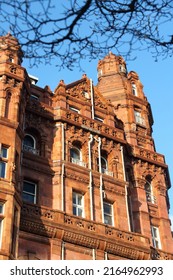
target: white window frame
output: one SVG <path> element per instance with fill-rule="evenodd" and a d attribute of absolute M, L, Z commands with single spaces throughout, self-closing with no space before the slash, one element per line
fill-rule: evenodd
<path fill-rule="evenodd" d="M 156 202 L 156 198 L 153 194 L 153 190 L 152 186 L 150 182 L 146 181 L 145 188 L 146 198 L 147 202 L 152 202 L 150 203 L 155 204 Z M 147 185 L 147 187 L 150 189 L 148 190 L 146 189 L 146 183 Z"/>
<path fill-rule="evenodd" d="M 135 83 L 132 83 L 132 92 L 134 96 L 138 96 L 137 88 Z"/>
<path fill-rule="evenodd" d="M 38 101 L 39 99 L 39 97 L 37 95 L 33 94 L 30 95 L 30 100 L 33 100 Z"/>
<path fill-rule="evenodd" d="M 36 141 L 34 137 L 30 134 L 25 134 L 24 138 L 24 140 L 26 136 L 28 136 L 33 139 L 34 144 L 32 148 L 35 149 L 36 147 Z"/>
<path fill-rule="evenodd" d="M 104 223 L 111 226 L 114 226 L 114 221 L 113 216 L 114 218 L 113 211 L 113 204 L 109 202 L 105 201 L 103 201 L 103 209 L 104 219 Z M 105 205 L 109 206 L 111 211 L 111 213 L 110 214 L 105 212 L 104 207 Z M 105 216 L 109 217 L 110 219 L 111 217 L 111 223 L 107 223 L 106 220 Z"/>
<path fill-rule="evenodd" d="M 0 201 L 0 247 L 1 249 L 2 241 L 2 236 L 3 228 L 4 216 L 4 212 L 5 204 L 4 203 Z"/>
<path fill-rule="evenodd" d="M 69 110 L 74 111 L 72 112 L 79 113 L 80 111 L 80 110 L 72 106 L 69 106 Z"/>
<path fill-rule="evenodd" d="M 108 163 L 106 158 L 102 156 L 101 157 L 101 169 L 102 173 L 106 173 L 107 170 L 108 172 Z M 102 161 L 105 163 L 106 167 L 105 169 L 103 166 Z"/>
<path fill-rule="evenodd" d="M 135 119 L 136 123 L 141 125 L 145 125 L 145 121 L 143 117 L 141 116 L 141 112 L 140 112 L 136 110 L 134 111 Z"/>
<path fill-rule="evenodd" d="M 159 249 L 161 249 L 161 244 L 160 239 L 159 228 L 155 226 L 151 226 L 151 231 L 152 239 L 153 247 Z"/>
<path fill-rule="evenodd" d="M 72 203 L 73 211 L 73 215 L 80 217 L 84 217 L 84 195 L 79 192 L 73 191 L 72 196 Z M 81 199 L 81 203 L 82 201 L 81 205 L 77 203 L 74 203 L 73 200 L 75 195 L 75 200 L 78 201 L 79 196 Z M 79 215 L 79 210 L 80 210 L 82 211 L 82 215 Z M 74 212 L 74 207 L 76 210 L 76 215 Z"/>
<path fill-rule="evenodd" d="M 36 183 L 32 181 L 24 180 L 23 183 L 23 189 L 22 196 L 24 193 L 29 195 L 33 197 L 33 202 L 31 202 L 27 200 L 23 199 L 24 202 L 36 204 L 36 202 L 37 196 L 36 198 L 37 194 L 37 184 Z M 34 188 L 34 193 L 26 191 L 24 191 L 24 184 L 25 182 L 30 184 L 34 185 L 35 189 Z"/>
<path fill-rule="evenodd" d="M 4 164 L 5 168 L 3 169 L 5 169 L 4 174 L 5 175 L 1 177 L 1 173 L 0 175 L 0 178 L 6 178 L 6 174 L 8 159 L 8 147 L 6 147 L 3 145 L 1 145 L 0 148 L 0 163 Z M 3 150 L 5 150 L 6 151 L 6 155 L 3 154 Z"/>
<path fill-rule="evenodd" d="M 98 121 L 102 123 L 103 123 L 104 120 L 101 118 L 97 116 L 94 116 L 94 120 Z"/>
<path fill-rule="evenodd" d="M 24 143 L 24 141 L 23 139 L 23 150 L 27 152 L 31 152 L 30 153 L 39 155 L 39 151 L 36 149 L 36 141 L 35 137 L 30 134 L 25 134 L 24 139 L 25 139 L 26 136 L 28 136 L 33 139 L 33 147 L 29 146 Z"/>
<path fill-rule="evenodd" d="M 74 146 L 70 148 L 70 160 L 71 162 L 80 166 L 86 167 L 86 162 L 85 164 L 82 160 L 82 154 L 81 149 L 80 149 L 77 147 Z M 79 158 L 75 158 L 71 156 L 71 152 L 72 150 L 76 150 L 79 154 Z"/>

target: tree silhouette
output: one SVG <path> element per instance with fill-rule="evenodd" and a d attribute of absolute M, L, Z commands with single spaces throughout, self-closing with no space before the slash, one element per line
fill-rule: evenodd
<path fill-rule="evenodd" d="M 135 55 L 136 50 L 146 49 L 150 50 L 155 57 L 162 56 L 164 57 L 171 56 L 173 52 L 173 40 L 168 28 L 173 20 L 173 0 L 117 0 L 119 1 L 108 0 L 12 0 L 0 1 L 0 35 L 5 35 L 8 31 L 19 40 L 26 58 L 30 59 L 31 64 L 37 64 L 41 62 L 51 63 L 51 60 L 57 58 L 57 63 L 59 66 L 72 68 L 75 64 L 80 64 L 80 60 L 85 58 L 94 59 L 106 54 L 111 50 L 122 55 L 127 59 Z"/>

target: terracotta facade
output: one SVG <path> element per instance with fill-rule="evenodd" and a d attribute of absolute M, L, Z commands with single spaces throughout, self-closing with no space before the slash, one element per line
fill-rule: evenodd
<path fill-rule="evenodd" d="M 143 91 L 143 87 L 136 72 L 127 72 L 126 64 L 122 57 L 110 53 L 98 63 L 98 85 L 94 86 L 92 80 L 85 75 L 79 80 L 67 85 L 61 80 L 53 93 L 48 86 L 41 88 L 36 85 L 37 79 L 29 75 L 21 64 L 23 55 L 17 40 L 9 34 L 0 38 L 0 170 L 0 259 L 18 259 L 63 260 L 83 259 L 87 260 L 122 259 L 173 259 L 173 242 L 168 214 L 169 208 L 169 201 L 167 191 L 170 185 L 168 169 L 163 155 L 156 152 L 152 135 L 152 129 L 153 119 L 150 105 Z"/>

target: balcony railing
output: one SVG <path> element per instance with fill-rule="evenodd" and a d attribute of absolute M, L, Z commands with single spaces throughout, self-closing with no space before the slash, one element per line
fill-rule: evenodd
<path fill-rule="evenodd" d="M 102 173 L 113 177 L 113 172 L 108 170 L 104 168 L 101 168 L 101 171 Z"/>
<path fill-rule="evenodd" d="M 36 149 L 32 147 L 25 145 L 23 145 L 23 151 L 29 152 L 33 154 L 39 155 L 39 150 Z"/>
<path fill-rule="evenodd" d="M 86 167 L 86 163 L 84 163 L 84 162 L 80 160 L 75 158 L 71 158 L 71 162 L 80 166 L 85 167 Z"/>

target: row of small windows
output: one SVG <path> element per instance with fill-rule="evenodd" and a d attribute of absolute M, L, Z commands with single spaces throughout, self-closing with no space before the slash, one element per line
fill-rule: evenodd
<path fill-rule="evenodd" d="M 143 117 L 141 116 L 141 112 L 137 110 L 134 111 L 135 119 L 136 123 L 143 125 L 145 125 L 145 121 Z M 136 85 L 134 84 L 132 84 L 132 91 L 135 96 L 137 96 L 137 92 Z M 73 107 L 69 107 L 70 110 L 76 113 L 79 113 L 80 112 L 77 108 Z M 94 116 L 94 118 L 95 120 L 103 123 L 104 120 L 101 118 L 97 116 Z"/>
<path fill-rule="evenodd" d="M 82 153 L 80 148 L 76 147 L 72 147 L 70 150 L 70 161 L 75 164 L 85 167 L 88 165 L 86 163 L 82 161 Z M 99 170 L 99 159 L 97 159 L 97 163 L 98 169 L 97 171 L 102 172 L 100 173 L 106 174 L 110 176 L 113 176 L 113 172 L 112 172 L 108 170 L 108 162 L 105 154 L 105 156 L 102 155 L 101 158 L 101 162 L 100 160 L 101 166 L 101 170 Z"/>
<path fill-rule="evenodd" d="M 8 148 L 3 146 L 1 147 L 0 158 L 0 177 L 5 179 L 6 175 L 6 168 L 8 161 Z M 86 162 L 85 164 L 82 160 L 82 154 L 81 149 L 76 147 L 72 147 L 70 150 L 70 158 L 72 163 L 85 167 L 86 167 Z M 150 202 L 154 204 L 156 203 L 156 198 L 153 194 L 152 186 L 151 184 L 151 180 L 148 176 L 146 179 L 145 188 L 146 198 L 147 202 Z M 106 156 L 101 156 L 101 162 L 100 160 L 101 166 L 101 170 L 99 170 L 99 161 L 98 159 L 97 166 L 98 164 L 98 169 L 101 173 L 106 174 L 110 176 L 113 176 L 113 172 L 109 171 L 108 168 L 108 164 Z M 32 197 L 34 198 L 36 194 L 35 191 L 36 190 L 35 185 L 30 183 L 26 183 L 24 186 L 24 192 L 25 196 Z M 26 134 L 24 144 L 27 148 L 27 151 L 35 151 L 35 139 Z M 28 192 L 28 188 L 31 192 L 32 189 L 32 193 Z"/>
<path fill-rule="evenodd" d="M 39 152 L 36 148 L 36 140 L 32 135 L 26 134 L 28 135 L 25 135 L 23 143 L 23 150 L 34 154 L 39 154 Z M 71 162 L 80 166 L 86 167 L 87 165 L 86 163 L 82 161 L 82 153 L 80 147 L 72 147 L 70 150 L 70 160 Z M 113 172 L 109 171 L 108 168 L 108 163 L 106 157 L 101 156 L 101 173 L 107 174 L 108 175 L 113 176 Z M 98 159 L 97 165 L 99 166 L 99 161 Z"/>
<path fill-rule="evenodd" d="M 69 106 L 69 109 L 72 111 L 76 113 L 80 113 L 80 110 L 72 106 Z M 96 120 L 100 122 L 103 122 L 105 120 L 100 117 L 96 115 L 94 117 L 94 120 Z"/>
<path fill-rule="evenodd" d="M 24 181 L 23 186 L 23 193 L 22 195 L 23 201 L 31 203 L 36 204 L 37 190 L 37 184 L 33 182 L 29 181 Z M 85 217 L 84 206 L 84 195 L 81 195 L 83 194 L 77 192 L 73 192 L 73 215 L 79 216 L 81 217 Z M 113 212 L 112 208 L 113 206 L 112 204 L 107 202 L 103 202 L 104 216 L 104 223 L 106 224 L 113 225 Z"/>
<path fill-rule="evenodd" d="M 72 199 L 72 211 L 73 215 L 78 216 L 84 218 L 85 216 L 85 212 L 84 203 L 85 203 L 84 199 L 84 195 L 78 192 L 74 191 L 73 190 Z M 33 182 L 29 181 L 24 181 L 23 186 L 23 194 L 22 196 L 24 201 L 27 202 L 36 204 L 37 188 L 37 184 Z M 103 221 L 105 224 L 113 226 L 114 225 L 113 204 L 107 201 L 103 201 L 103 211 L 104 221 Z M 156 248 L 161 248 L 161 246 L 159 234 L 159 230 L 156 226 L 151 226 L 151 231 L 153 246 Z M 0 207 L 0 211 L 2 211 L 1 208 L 1 204 Z"/>
<path fill-rule="evenodd" d="M 84 195 L 81 194 L 76 192 L 73 192 L 73 215 L 80 216 L 80 217 L 84 217 Z M 104 201 L 103 204 L 104 219 L 104 223 L 109 225 L 113 225 L 113 205 L 111 203 Z"/>

